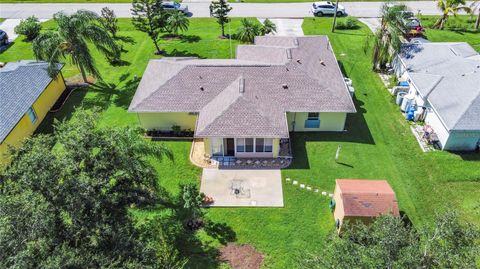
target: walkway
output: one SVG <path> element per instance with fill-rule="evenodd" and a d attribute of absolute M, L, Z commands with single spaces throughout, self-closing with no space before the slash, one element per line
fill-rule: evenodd
<path fill-rule="evenodd" d="M 0 18 L 25 18 L 29 16 L 34 15 L 40 18 L 52 18 L 53 14 L 59 11 L 73 12 L 79 9 L 85 9 L 94 11 L 99 13 L 102 7 L 108 6 L 113 9 L 118 17 L 131 17 L 131 4 L 109 3 L 73 3 L 75 4 L 57 3 L 42 4 L 36 3 L 24 3 L 20 4 L 0 4 Z M 311 2 L 306 2 L 302 3 L 229 3 L 232 8 L 230 15 L 232 17 L 283 18 L 300 18 L 312 16 L 311 9 Z M 379 17 L 379 13 L 382 2 L 345 2 L 341 4 L 344 5 L 349 15 L 357 17 Z M 434 1 L 408 1 L 404 3 L 412 9 L 416 14 L 419 10 L 423 15 L 439 15 L 440 13 Z M 193 17 L 209 17 L 209 2 L 190 2 L 188 5 Z M 471 4 L 470 0 L 467 5 Z"/>
<path fill-rule="evenodd" d="M 205 168 L 202 175 L 200 191 L 213 198 L 214 203 L 209 206 L 216 207 L 284 207 L 281 177 L 281 173 L 279 169 L 263 170 L 226 170 L 211 168 Z"/>

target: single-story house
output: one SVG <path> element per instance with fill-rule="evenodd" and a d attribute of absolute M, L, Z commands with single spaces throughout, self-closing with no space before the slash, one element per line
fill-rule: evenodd
<path fill-rule="evenodd" d="M 456 151 L 469 151 L 477 149 L 480 144 L 480 56 L 469 44 L 461 42 L 412 42 L 403 46 L 400 53 L 394 61 L 393 66 L 397 76 L 409 86 L 409 91 L 404 102 L 409 102 L 408 106 L 415 108 L 420 120 L 424 120 L 426 124 L 430 125 L 437 135 L 442 149 Z"/>
<path fill-rule="evenodd" d="M 66 88 L 63 76 L 60 71 L 56 78 L 52 79 L 47 72 L 48 63 L 37 61 L 23 60 L 16 62 L 10 62 L 0 68 L 0 163 L 6 163 L 8 158 L 5 154 L 9 146 L 18 146 L 23 139 L 31 135 L 36 129 L 42 121 L 48 112 Z M 57 68 L 61 69 L 63 65 L 59 64 Z"/>
<path fill-rule="evenodd" d="M 266 157 L 278 157 L 280 139 L 289 139 L 289 132 L 302 131 L 329 131 L 340 132 L 344 131 L 347 114 L 357 112 L 327 36 L 297 37 L 280 37 L 266 36 L 255 38 L 255 45 L 241 45 L 237 47 L 236 59 L 163 58 L 158 60 L 151 60 L 148 65 L 129 108 L 129 112 L 136 113 L 141 126 L 148 130 L 171 130 L 173 125 L 193 130 L 195 138 L 203 138 L 206 156 Z"/>
<path fill-rule="evenodd" d="M 400 216 L 397 200 L 395 193 L 386 180 L 371 180 L 349 179 L 337 179 L 333 197 L 334 209 L 334 216 L 337 229 L 340 230 L 344 221 L 348 220 L 351 224 L 360 221 L 364 223 L 369 223 L 376 217 L 387 214 L 391 214 L 395 216 Z"/>

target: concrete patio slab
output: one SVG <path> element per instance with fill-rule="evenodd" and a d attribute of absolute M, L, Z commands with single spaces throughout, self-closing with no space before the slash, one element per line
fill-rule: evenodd
<path fill-rule="evenodd" d="M 265 170 L 242 170 L 207 168 L 203 168 L 200 191 L 213 198 L 215 202 L 209 206 L 216 207 L 283 207 L 283 195 L 281 177 L 281 173 L 279 169 Z M 239 193 L 234 193 L 236 188 Z"/>

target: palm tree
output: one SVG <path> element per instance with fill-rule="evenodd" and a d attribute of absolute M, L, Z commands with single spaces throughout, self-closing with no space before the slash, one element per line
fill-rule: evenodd
<path fill-rule="evenodd" d="M 459 11 L 463 10 L 467 12 L 470 12 L 470 8 L 466 6 L 463 6 L 467 3 L 466 2 L 465 0 L 437 0 L 437 5 L 440 10 L 441 10 L 442 14 L 442 15 L 437 21 L 433 27 L 442 30 L 444 27 L 444 25 L 450 15 L 456 16 L 458 12 Z"/>
<path fill-rule="evenodd" d="M 474 0 L 470 6 L 470 11 L 472 16 L 474 15 L 475 11 L 478 13 L 477 18 L 475 22 L 475 30 L 478 30 L 480 25 L 480 0 L 476 0 L 475 2 Z"/>
<path fill-rule="evenodd" d="M 237 34 L 237 38 L 242 41 L 244 42 L 248 42 L 253 43 L 254 40 L 257 35 L 261 34 L 261 28 L 262 26 L 254 21 L 244 18 L 241 21 L 241 26 L 238 31 Z"/>
<path fill-rule="evenodd" d="M 33 49 L 36 59 L 45 60 L 49 62 L 48 72 L 51 76 L 55 76 L 58 71 L 56 66 L 60 59 L 64 59 L 69 58 L 70 61 L 79 68 L 85 83 L 88 83 L 86 72 L 88 72 L 96 78 L 101 78 L 100 74 L 95 65 L 95 61 L 88 46 L 89 41 L 104 55 L 112 58 L 119 57 L 120 51 L 113 39 L 105 29 L 98 25 L 99 16 L 93 12 L 84 10 L 80 10 L 70 16 L 60 11 L 53 16 L 54 20 L 57 24 L 57 30 L 49 31 L 40 34 L 33 42 Z"/>
<path fill-rule="evenodd" d="M 263 23 L 263 25 L 261 29 L 262 35 L 270 34 L 271 33 L 275 33 L 277 29 L 275 24 L 270 20 L 269 19 L 265 19 Z"/>
<path fill-rule="evenodd" d="M 393 5 L 388 3 L 384 3 L 381 9 L 381 23 L 379 28 L 375 34 L 375 38 L 373 50 L 373 69 L 382 69 L 392 58 L 396 54 L 400 51 L 401 43 L 401 36 L 407 32 L 407 28 L 403 20 L 403 14 L 407 11 L 407 7 L 403 4 Z"/>
<path fill-rule="evenodd" d="M 177 12 L 174 12 L 168 17 L 167 22 L 167 29 L 176 36 L 178 36 L 178 31 L 182 31 L 184 32 L 188 30 L 189 26 L 189 20 L 185 15 L 184 13 L 180 11 L 175 11 Z"/>

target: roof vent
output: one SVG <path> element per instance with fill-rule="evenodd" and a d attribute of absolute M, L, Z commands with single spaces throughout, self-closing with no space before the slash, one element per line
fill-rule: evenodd
<path fill-rule="evenodd" d="M 296 59 L 297 63 L 301 64 L 301 59 L 297 59 L 297 61 Z"/>
<path fill-rule="evenodd" d="M 245 91 L 245 82 L 244 78 L 241 78 L 239 81 L 239 91 L 240 93 L 244 93 Z"/>
<path fill-rule="evenodd" d="M 295 46 L 298 46 L 298 39 L 296 38 L 295 37 L 293 41 Z"/>
<path fill-rule="evenodd" d="M 202 76 L 200 74 L 199 79 L 202 79 Z"/>
<path fill-rule="evenodd" d="M 324 61 L 321 59 L 319 59 L 321 65 L 325 66 L 326 65 Z"/>
<path fill-rule="evenodd" d="M 291 50 L 289 49 L 286 50 L 287 57 L 288 59 L 292 59 L 292 57 Z"/>
<path fill-rule="evenodd" d="M 282 88 L 284 89 L 288 89 L 288 85 L 284 83 L 283 85 L 282 83 Z"/>
<path fill-rule="evenodd" d="M 205 90 L 203 86 L 199 88 L 201 89 L 199 90 L 204 91 Z"/>

